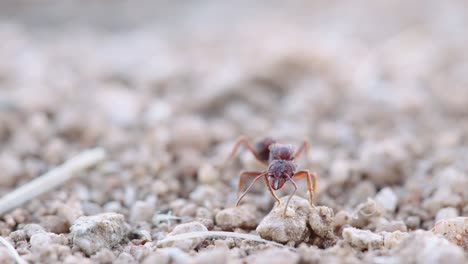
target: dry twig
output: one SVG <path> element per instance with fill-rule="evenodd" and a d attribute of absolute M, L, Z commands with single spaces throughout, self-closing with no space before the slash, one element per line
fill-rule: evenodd
<path fill-rule="evenodd" d="M 2 237 L 0 237 L 0 244 L 4 245 L 7 249 L 11 257 L 19 264 L 27 264 L 27 263 L 24 259 L 20 257 L 18 253 L 15 249 L 7 240 Z"/>
<path fill-rule="evenodd" d="M 55 188 L 76 176 L 78 172 L 95 165 L 105 159 L 106 155 L 105 151 L 101 148 L 97 148 L 85 151 L 73 158 L 67 161 L 59 167 L 55 168 L 34 180 L 18 188 L 0 199 L 0 216 L 13 209 L 34 198 Z"/>
<path fill-rule="evenodd" d="M 208 238 L 217 238 L 228 237 L 247 240 L 254 241 L 259 243 L 268 244 L 289 249 L 295 251 L 295 249 L 278 243 L 260 238 L 259 236 L 248 234 L 220 231 L 205 231 L 203 232 L 198 232 L 186 233 L 170 236 L 160 241 L 158 241 L 157 246 L 161 246 L 164 244 L 179 240 L 184 240 L 188 239 L 201 238 L 207 239 Z"/>

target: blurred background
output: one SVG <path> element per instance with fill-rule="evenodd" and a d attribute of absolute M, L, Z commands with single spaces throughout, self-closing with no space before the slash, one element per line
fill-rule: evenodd
<path fill-rule="evenodd" d="M 106 148 L 113 155 L 104 170 L 90 172 L 88 176 L 50 196 L 49 205 L 32 202 L 25 212 L 36 217 L 57 213 L 52 200 L 69 203 L 72 196 L 80 202 L 84 215 L 113 210 L 128 215 L 135 201 L 155 196 L 160 210 L 170 210 L 182 215 L 179 205 L 171 203 L 177 199 L 189 199 L 196 204 L 218 209 L 235 201 L 235 183 L 240 166 L 216 179 L 209 168 L 225 158 L 235 139 L 243 134 L 253 141 L 268 135 L 296 144 L 304 138 L 311 140 L 312 151 L 307 158 L 320 177 L 318 202 L 337 209 L 352 208 L 387 185 L 397 185 L 396 193 L 402 200 L 419 206 L 423 198 L 428 200 L 421 226 L 431 227 L 437 210 L 448 204 L 457 208 L 459 214 L 465 214 L 467 209 L 459 179 L 446 183 L 443 194 L 433 195 L 447 172 L 466 173 L 468 169 L 467 151 L 468 129 L 468 1 L 234 1 L 53 1 L 2 0 L 0 4 L 0 171 L 0 195 L 5 193 L 65 160 L 85 148 L 98 145 Z M 244 168 L 260 168 L 249 156 L 241 155 Z M 447 195 L 458 190 L 459 196 L 451 203 L 447 203 Z M 267 195 L 264 200 L 271 206 L 272 199 Z M 408 215 L 408 211 L 401 210 L 402 218 Z M 97 174 L 115 177 L 91 177 Z"/>

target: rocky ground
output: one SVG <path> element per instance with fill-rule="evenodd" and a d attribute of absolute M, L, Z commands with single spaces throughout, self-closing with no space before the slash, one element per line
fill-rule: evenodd
<path fill-rule="evenodd" d="M 468 253 L 468 35 L 463 32 L 468 24 L 467 7 L 465 1 L 422 1 L 409 4 L 405 1 L 336 3 L 299 1 L 285 6 L 281 2 L 224 4 L 207 2 L 199 5 L 178 6 L 163 2 L 158 4 L 142 1 L 140 6 L 121 2 L 111 7 L 104 2 L 97 2 L 82 13 L 77 3 L 55 5 L 53 0 L 41 6 L 23 0 L 16 4 L 0 3 L 0 82 L 0 198 L 87 149 L 100 146 L 108 155 L 99 165 L 78 173 L 78 177 L 0 216 L 0 234 L 24 260 L 34 263 L 289 263 L 443 263 L 468 263 Z M 239 135 L 246 135 L 252 143 L 268 135 L 297 146 L 306 138 L 311 142 L 310 152 L 298 161 L 300 168 L 316 171 L 319 177 L 314 209 L 308 203 L 305 182 L 298 181 L 299 189 L 285 215 L 283 206 L 277 206 L 263 182 L 259 181 L 238 207 L 234 207 L 238 175 L 241 170 L 261 170 L 265 168 L 244 150 L 222 171 L 220 167 Z M 14 262 L 11 252 L 3 242 L 0 246 L 0 263 Z M 284 201 L 293 189 L 287 184 L 277 193 Z M 102 17 L 112 11 L 117 17 Z"/>

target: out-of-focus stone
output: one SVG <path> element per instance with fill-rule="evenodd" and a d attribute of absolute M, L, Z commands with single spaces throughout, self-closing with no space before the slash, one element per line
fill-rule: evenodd
<path fill-rule="evenodd" d="M 448 219 L 455 218 L 459 216 L 458 211 L 456 208 L 451 207 L 447 207 L 439 210 L 437 213 L 435 221 L 437 222 L 443 220 Z"/>
<path fill-rule="evenodd" d="M 266 264 L 275 264 L 290 263 L 294 264 L 295 263 L 299 263 L 300 258 L 299 254 L 298 254 L 287 249 L 274 248 L 260 251 L 259 251 L 254 254 L 247 257 L 246 260 L 247 263 Z"/>
<path fill-rule="evenodd" d="M 394 193 L 390 187 L 385 187 L 376 194 L 375 200 L 382 208 L 388 212 L 393 213 L 395 210 L 397 206 L 398 202 L 398 198 L 395 193 Z"/>
<path fill-rule="evenodd" d="M 360 157 L 360 165 L 362 170 L 369 178 L 373 182 L 378 185 L 397 183 L 401 181 L 404 174 L 404 170 L 407 163 L 410 159 L 408 152 L 403 143 L 397 139 L 390 140 L 375 142 L 368 142 L 362 146 Z"/>
<path fill-rule="evenodd" d="M 233 230 L 236 228 L 252 229 L 257 227 L 261 218 L 261 216 L 257 209 L 254 206 L 245 204 L 237 207 L 227 208 L 218 212 L 215 218 L 216 224 L 224 230 Z"/>
<path fill-rule="evenodd" d="M 468 217 L 454 217 L 456 218 L 444 219 L 437 222 L 432 230 L 433 233 L 442 235 L 448 240 L 454 243 L 468 251 Z"/>

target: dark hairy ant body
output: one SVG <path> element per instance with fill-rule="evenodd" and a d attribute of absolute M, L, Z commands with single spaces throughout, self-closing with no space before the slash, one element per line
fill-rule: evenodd
<path fill-rule="evenodd" d="M 312 207 L 316 187 L 317 177 L 315 173 L 312 173 L 307 170 L 297 170 L 297 165 L 295 161 L 302 153 L 308 150 L 308 142 L 306 139 L 294 153 L 292 145 L 282 144 L 271 138 L 267 137 L 260 141 L 253 147 L 243 135 L 236 142 L 227 160 L 228 161 L 234 157 L 241 145 L 245 146 L 255 157 L 259 161 L 267 166 L 267 169 L 262 171 L 244 171 L 240 173 L 237 192 L 238 196 L 236 206 L 238 206 L 241 200 L 258 180 L 263 178 L 270 192 L 280 206 L 281 202 L 274 191 L 281 189 L 286 182 L 290 181 L 294 188 L 293 192 L 289 197 L 285 205 L 284 214 L 286 212 L 288 205 L 292 197 L 298 189 L 297 184 L 293 179 L 306 178 L 307 182 L 307 187 L 310 197 L 310 203 Z M 256 177 L 243 193 L 239 193 L 242 189 L 246 177 Z"/>

